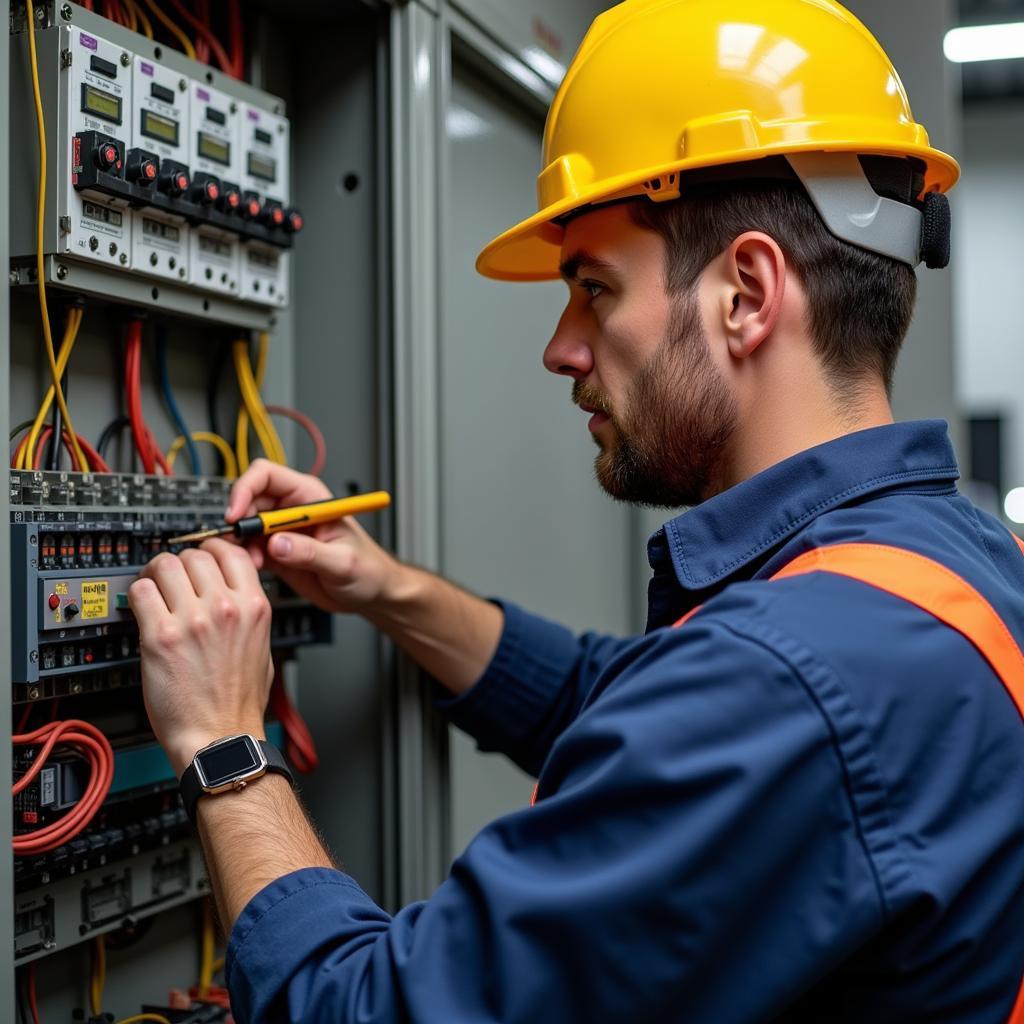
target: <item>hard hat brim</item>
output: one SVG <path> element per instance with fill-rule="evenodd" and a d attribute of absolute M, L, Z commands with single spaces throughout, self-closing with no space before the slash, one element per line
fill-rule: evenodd
<path fill-rule="evenodd" d="M 948 192 L 959 179 L 962 169 L 953 157 L 932 147 L 903 144 L 859 142 L 855 148 L 846 142 L 829 145 L 817 141 L 804 145 L 786 145 L 763 148 L 755 152 L 738 154 L 719 154 L 714 158 L 694 159 L 647 169 L 596 183 L 594 188 L 551 204 L 493 239 L 481 252 L 476 261 L 476 269 L 482 276 L 503 281 L 532 282 L 560 279 L 560 253 L 564 230 L 554 221 L 578 209 L 634 194 L 638 197 L 645 196 L 644 182 L 691 170 L 761 159 L 767 156 L 801 152 L 841 152 L 920 159 L 926 166 L 924 191 Z"/>

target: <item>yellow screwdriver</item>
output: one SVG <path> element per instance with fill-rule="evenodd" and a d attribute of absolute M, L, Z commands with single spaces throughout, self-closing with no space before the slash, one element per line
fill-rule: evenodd
<path fill-rule="evenodd" d="M 333 498 L 301 505 L 265 511 L 239 520 L 235 523 L 203 530 L 169 539 L 168 544 L 179 544 L 196 542 L 214 537 L 232 535 L 241 539 L 248 539 L 286 530 L 299 529 L 357 514 L 387 508 L 391 502 L 391 495 L 383 490 L 344 498 Z"/>

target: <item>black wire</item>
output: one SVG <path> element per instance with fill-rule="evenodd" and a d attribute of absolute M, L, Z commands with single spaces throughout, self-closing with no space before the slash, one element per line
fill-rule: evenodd
<path fill-rule="evenodd" d="M 130 425 L 130 419 L 126 416 L 119 416 L 106 425 L 100 435 L 97 443 L 96 450 L 100 457 L 106 459 L 106 451 L 113 438 Z"/>
<path fill-rule="evenodd" d="M 54 471 L 59 469 L 62 446 L 63 421 L 59 404 L 54 400 L 52 421 L 53 431 L 50 439 L 46 465 L 49 470 Z M 67 403 L 68 385 L 68 373 L 66 368 L 61 380 L 61 388 Z"/>
<path fill-rule="evenodd" d="M 33 425 L 34 419 L 26 420 L 19 424 L 19 425 L 12 429 L 9 435 L 9 441 L 13 441 L 20 433 Z"/>
<path fill-rule="evenodd" d="M 28 967 L 22 967 L 16 973 L 17 1008 L 18 1012 L 19 1024 L 29 1024 L 30 1017 L 28 1008 L 26 991 Z"/>

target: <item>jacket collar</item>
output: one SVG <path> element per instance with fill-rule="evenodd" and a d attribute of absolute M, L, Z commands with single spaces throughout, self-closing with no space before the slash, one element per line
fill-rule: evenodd
<path fill-rule="evenodd" d="M 852 433 L 792 456 L 670 521 L 648 541 L 648 557 L 656 576 L 665 574 L 669 558 L 677 584 L 688 591 L 701 591 L 725 582 L 825 512 L 869 494 L 919 482 L 948 483 L 960 477 L 946 422 L 934 420 L 900 423 Z"/>

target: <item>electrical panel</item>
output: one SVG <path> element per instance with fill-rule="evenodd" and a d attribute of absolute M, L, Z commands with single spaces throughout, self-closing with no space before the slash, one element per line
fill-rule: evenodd
<path fill-rule="evenodd" d="M 289 415 L 314 440 L 316 473 L 325 463 L 323 438 L 304 412 L 269 404 L 257 422 L 268 334 L 292 299 L 291 274 L 303 221 L 292 192 L 293 128 L 281 98 L 185 55 L 157 24 L 155 39 L 100 14 L 135 8 L 122 0 L 82 4 L 38 0 L 33 9 L 35 59 L 26 43 L 29 12 L 20 0 L 11 8 L 10 77 L 9 239 L 12 328 L 10 395 L 12 423 L 32 415 L 53 380 L 60 381 L 79 437 L 97 440 L 82 459 L 94 472 L 61 455 L 61 440 L 70 441 L 70 425 L 52 408 L 14 430 L 10 474 L 10 694 L 12 714 L 13 960 L 21 988 L 28 978 L 52 979 L 95 940 L 100 949 L 211 894 L 199 843 L 180 802 L 176 775 L 150 729 L 142 694 L 139 632 L 127 596 L 142 567 L 184 533 L 222 525 L 234 473 L 259 453 L 271 455 L 269 416 Z M 317 757 L 293 699 L 301 649 L 333 642 L 332 618 L 268 573 L 261 580 L 272 608 L 271 648 L 277 672 L 265 729 L 300 773 L 315 769 Z M 143 1010 L 182 1024 L 220 1024 L 228 1007 L 200 999 L 171 1011 L 158 1005 L 167 989 L 157 985 Z M 42 265 L 54 348 L 68 348 L 64 379 L 41 355 L 36 271 Z M 38 163 L 33 63 L 37 74 L 47 158 L 41 247 L 37 237 Z M 101 768 L 60 729 L 76 724 L 100 737 L 110 758 Z M 167 420 L 151 433 L 140 418 L 143 398 L 151 409 L 162 403 Z M 224 30 L 229 5 L 249 13 L 248 4 L 208 4 L 213 24 Z M 77 1004 L 75 1020 L 111 1019 Z M 238 419 L 222 432 L 226 407 Z"/>
<path fill-rule="evenodd" d="M 158 279 L 263 308 L 281 308 L 288 304 L 288 254 L 304 219 L 292 205 L 289 187 L 289 124 L 280 99 L 226 79 L 210 85 L 210 74 L 193 63 L 140 39 L 136 49 L 103 37 L 102 19 L 92 19 L 102 27 L 57 24 L 36 33 L 41 94 L 49 111 L 48 133 L 57 199 L 47 226 L 47 253 L 124 273 Z M 13 210 L 11 256 L 27 258 L 35 251 L 35 224 L 29 210 Z M 26 112 L 32 110 L 25 67 L 12 76 L 14 118 L 27 142 L 31 138 Z M 32 160 L 13 161 L 14 192 L 29 195 L 35 191 Z"/>
<path fill-rule="evenodd" d="M 114 775 L 109 794 L 89 827 L 53 850 L 16 859 L 16 952 L 19 960 L 48 953 L 121 924 L 126 917 L 141 918 L 203 893 L 207 882 L 187 818 L 177 799 L 177 781 L 167 760 L 148 732 L 140 691 L 138 630 L 128 607 L 127 588 L 147 561 L 171 547 L 167 538 L 221 523 L 230 485 L 224 479 L 205 477 L 158 477 L 124 474 L 99 475 L 41 471 L 10 473 L 13 620 L 11 677 L 14 712 L 30 724 L 59 701 L 61 717 L 82 717 L 100 723 L 114 746 Z M 84 763 L 79 755 L 52 757 L 30 786 L 15 797 L 15 836 L 28 836 L 74 806 L 85 790 Z M 331 618 L 297 596 L 278 580 L 268 576 L 263 582 L 273 609 L 271 644 L 280 659 L 292 657 L 297 647 L 330 640 Z M 15 755 L 15 780 L 29 768 L 38 748 L 22 745 Z M 269 736 L 280 740 L 280 727 L 271 723 Z"/>

